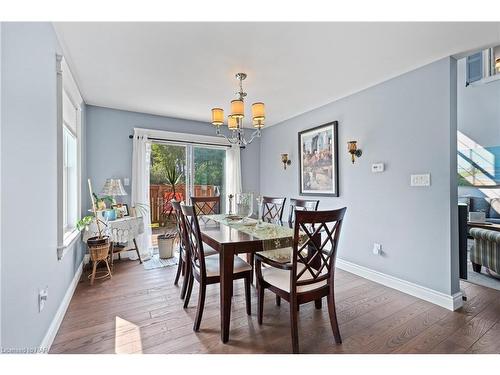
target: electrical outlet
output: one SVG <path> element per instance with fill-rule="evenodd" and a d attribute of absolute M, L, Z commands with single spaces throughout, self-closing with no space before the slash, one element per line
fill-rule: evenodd
<path fill-rule="evenodd" d="M 384 172 L 384 163 L 374 163 L 376 164 L 372 164 L 371 169 L 372 173 L 379 173 Z"/>
<path fill-rule="evenodd" d="M 123 180 L 124 186 L 129 186 L 130 184 L 130 179 L 128 178 L 124 178 Z"/>
<path fill-rule="evenodd" d="M 39 289 L 38 300 L 39 308 L 39 312 L 41 312 L 44 308 L 46 302 L 48 298 L 48 286 L 47 286 L 43 289 Z"/>
<path fill-rule="evenodd" d="M 381 255 L 382 253 L 382 245 L 377 243 L 374 243 L 373 247 L 373 251 L 372 249 L 374 255 Z"/>

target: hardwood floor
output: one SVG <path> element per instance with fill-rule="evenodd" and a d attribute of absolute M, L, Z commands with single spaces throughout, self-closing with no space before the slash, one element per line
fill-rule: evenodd
<path fill-rule="evenodd" d="M 79 284 L 50 351 L 52 353 L 291 353 L 288 303 L 283 300 L 280 307 L 276 306 L 273 293 L 266 291 L 263 326 L 257 325 L 255 288 L 252 287 L 252 316 L 248 317 L 245 310 L 243 280 L 236 281 L 232 307 L 230 340 L 226 345 L 220 342 L 219 285 L 210 285 L 207 289 L 207 298 L 200 332 L 194 334 L 192 327 L 196 309 L 197 295 L 196 282 L 189 308 L 185 310 L 179 297 L 180 288 L 173 285 L 176 267 L 168 267 L 147 271 L 135 261 L 115 262 L 115 270 L 112 280 L 98 281 L 92 288 L 84 276 Z M 313 303 L 301 306 L 299 317 L 299 340 L 301 353 L 500 353 L 500 291 L 463 282 L 468 299 L 459 311 L 453 312 L 372 282 L 341 270 L 336 270 L 336 295 L 337 311 L 343 344 L 335 345 L 325 302 L 322 310 L 316 310 Z"/>

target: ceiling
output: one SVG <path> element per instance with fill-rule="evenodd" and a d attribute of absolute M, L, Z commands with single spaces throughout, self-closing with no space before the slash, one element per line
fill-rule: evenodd
<path fill-rule="evenodd" d="M 272 125 L 444 57 L 454 55 L 500 43 L 500 23 L 221 23 L 54 23 L 55 29 L 62 47 L 85 101 L 89 104 L 127 110 L 210 122 L 210 108 L 221 107 L 227 112 L 238 86 L 234 74 L 241 71 L 249 74 L 243 85 L 248 94 L 247 103 L 262 101 L 266 103 L 267 125 Z M 247 118 L 250 109 L 247 104 Z"/>

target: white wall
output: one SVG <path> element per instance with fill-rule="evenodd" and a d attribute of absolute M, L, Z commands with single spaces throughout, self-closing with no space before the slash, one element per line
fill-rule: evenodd
<path fill-rule="evenodd" d="M 495 177 L 500 183 L 500 80 L 493 81 L 488 83 L 476 83 L 466 87 L 466 58 L 457 61 L 457 111 L 458 115 L 457 126 L 459 133 L 459 141 L 461 137 L 467 142 L 471 142 L 476 143 L 478 148 L 485 148 L 488 155 L 493 156 L 494 160 Z M 496 187 L 490 187 L 482 188 L 459 186 L 458 191 L 459 196 L 477 196 L 500 197 L 500 188 Z"/>
<path fill-rule="evenodd" d="M 455 60 L 446 58 L 264 130 L 261 141 L 260 190 L 263 195 L 299 197 L 298 178 L 298 132 L 335 120 L 339 121 L 340 198 L 321 198 L 320 209 L 348 207 L 339 248 L 339 258 L 449 295 L 459 292 L 457 264 L 452 255 L 457 228 L 456 197 L 456 81 Z M 431 173 L 431 187 L 410 187 L 410 174 Z M 363 156 L 352 165 L 347 149 L 347 140 L 357 140 Z M 293 164 L 284 171 L 280 159 L 280 152 L 289 152 Z M 386 172 L 377 174 L 371 173 L 371 163 L 385 162 Z M 372 247 L 375 242 L 382 244 L 385 256 L 380 257 L 372 254 Z"/>
<path fill-rule="evenodd" d="M 457 76 L 458 118 L 457 126 L 459 131 L 466 135 L 483 147 L 500 146 L 500 80 L 495 81 L 483 84 L 475 84 L 465 87 L 466 75 L 466 66 L 465 59 L 460 59 L 457 63 Z"/>
<path fill-rule="evenodd" d="M 2 110 L 1 117 L 2 132 L 1 145 L 1 233 L 2 262 L 1 267 L 2 307 L 2 348 L 32 348 L 40 345 L 82 259 L 82 247 L 79 242 L 59 261 L 57 257 L 57 149 L 56 129 L 57 125 L 56 90 L 56 54 L 60 50 L 51 23 L 3 23 L 1 27 L 2 41 L 1 72 L 2 76 L 1 99 Z M 38 313 L 38 289 L 47 286 L 49 291 L 47 304 L 42 312 Z"/>

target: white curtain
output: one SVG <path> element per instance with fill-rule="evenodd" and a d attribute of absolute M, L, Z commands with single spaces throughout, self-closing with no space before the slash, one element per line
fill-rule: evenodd
<path fill-rule="evenodd" d="M 229 193 L 234 195 L 242 192 L 241 171 L 240 146 L 236 145 L 232 145 L 231 148 L 226 151 L 226 211 L 229 211 Z M 233 213 L 235 208 L 234 203 L 234 198 L 233 201 Z"/>
<path fill-rule="evenodd" d="M 139 236 L 136 240 L 140 251 L 142 260 L 147 260 L 151 258 L 152 254 L 152 246 L 151 239 L 152 233 L 151 229 L 150 208 L 150 162 L 151 144 L 145 135 L 134 134 L 133 143 L 132 176 L 131 205 L 136 207 L 136 212 L 137 216 L 142 216 L 144 223 L 144 233 Z M 130 259 L 137 259 L 137 255 L 134 250 L 128 253 Z"/>

